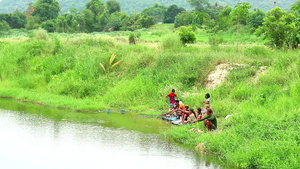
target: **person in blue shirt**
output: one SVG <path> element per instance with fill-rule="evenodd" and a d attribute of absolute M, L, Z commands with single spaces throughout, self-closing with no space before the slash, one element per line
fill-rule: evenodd
<path fill-rule="evenodd" d="M 206 100 L 202 102 L 205 103 L 205 107 L 208 108 L 210 107 L 210 94 L 209 93 L 205 94 L 205 96 Z"/>

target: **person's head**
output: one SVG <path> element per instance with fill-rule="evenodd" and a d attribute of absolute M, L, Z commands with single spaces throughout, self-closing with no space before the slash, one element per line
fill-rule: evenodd
<path fill-rule="evenodd" d="M 172 93 L 175 93 L 175 89 L 172 89 Z"/>
<path fill-rule="evenodd" d="M 196 118 L 196 114 L 193 108 L 192 107 L 189 111 L 190 116 L 191 114 L 195 114 L 194 115 Z"/>
<path fill-rule="evenodd" d="M 201 108 L 197 108 L 197 113 L 199 114 L 203 114 L 201 112 Z"/>
<path fill-rule="evenodd" d="M 175 100 L 175 105 L 178 106 L 179 104 L 179 100 Z"/>
<path fill-rule="evenodd" d="M 210 98 L 210 94 L 208 93 L 206 93 L 205 96 L 205 98 L 208 98 L 206 99 Z"/>
<path fill-rule="evenodd" d="M 213 112 L 211 108 L 207 108 L 207 115 L 210 116 L 211 116 L 211 115 Z"/>
<path fill-rule="evenodd" d="M 189 106 L 187 104 L 185 107 L 186 110 L 189 110 Z"/>

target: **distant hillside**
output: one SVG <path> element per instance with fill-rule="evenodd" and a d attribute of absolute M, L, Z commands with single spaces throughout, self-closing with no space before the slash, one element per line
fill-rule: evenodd
<path fill-rule="evenodd" d="M 247 2 L 245 3 L 250 3 L 253 8 L 257 8 L 258 7 L 263 10 L 266 11 L 270 10 L 270 9 L 274 8 L 274 1 L 276 1 L 277 6 L 282 8 L 284 10 L 289 10 L 291 6 L 296 0 L 261 0 L 209 0 L 211 3 L 218 2 L 221 4 L 228 4 L 228 5 L 233 7 L 238 3 Z"/>
<path fill-rule="evenodd" d="M 124 11 L 128 13 L 131 13 L 135 11 L 137 12 L 141 12 L 144 8 L 154 6 L 155 2 L 166 6 L 171 6 L 169 5 L 175 4 L 180 7 L 183 7 L 187 9 L 190 9 L 190 7 L 186 1 L 187 0 L 171 0 L 173 1 L 167 0 L 148 0 L 146 1 L 142 0 L 138 1 L 134 0 L 117 0 L 120 2 L 122 11 Z M 4 0 L 0 1 L 0 13 L 10 13 L 17 9 L 21 11 L 25 11 L 27 8 L 29 3 L 37 0 Z M 91 0 L 58 0 L 59 3 L 62 8 L 61 12 L 63 13 L 68 11 L 71 8 L 75 7 L 79 10 L 83 9 L 85 8 L 85 4 Z M 101 1 L 106 2 L 106 0 Z"/>
<path fill-rule="evenodd" d="M 144 8 L 152 6 L 156 3 L 166 6 L 170 5 L 175 4 L 180 7 L 183 7 L 187 9 L 191 9 L 189 5 L 186 0 L 171 0 L 173 1 L 167 0 L 139 0 L 141 1 L 133 0 L 117 0 L 120 2 L 122 10 L 128 13 L 137 12 L 141 12 Z M 0 0 L 0 13 L 10 13 L 18 9 L 21 11 L 25 11 L 27 8 L 29 3 L 36 0 Z M 237 3 L 242 2 L 250 2 L 253 8 L 258 7 L 266 11 L 274 7 L 274 0 L 209 0 L 211 3 L 218 2 L 221 4 L 227 4 L 234 7 Z M 58 0 L 62 8 L 61 12 L 63 13 L 68 11 L 70 8 L 75 7 L 79 10 L 84 9 L 86 3 L 91 0 Z M 277 6 L 281 7 L 282 9 L 287 10 L 290 8 L 291 4 L 295 2 L 295 0 L 286 0 L 282 1 L 277 1 Z M 104 3 L 107 0 L 103 0 Z"/>

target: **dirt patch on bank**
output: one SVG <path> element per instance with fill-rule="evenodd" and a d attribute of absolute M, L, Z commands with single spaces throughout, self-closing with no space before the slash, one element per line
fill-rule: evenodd
<path fill-rule="evenodd" d="M 237 67 L 245 67 L 248 65 L 244 64 L 236 64 L 232 65 L 228 64 L 221 64 L 217 66 L 216 66 L 215 70 L 211 72 L 208 76 L 208 78 L 206 88 L 214 90 L 215 88 L 226 80 L 226 76 L 228 75 L 229 71 Z M 253 83 L 257 83 L 261 75 L 265 74 L 268 67 L 266 66 L 261 66 L 258 71 L 254 77 L 252 81 Z"/>
<path fill-rule="evenodd" d="M 228 64 L 221 64 L 215 67 L 217 68 L 208 75 L 208 79 L 206 87 L 208 89 L 213 89 L 213 90 L 219 85 L 223 82 L 224 82 L 228 73 L 228 70 L 230 70 L 234 68 L 232 67 Z"/>

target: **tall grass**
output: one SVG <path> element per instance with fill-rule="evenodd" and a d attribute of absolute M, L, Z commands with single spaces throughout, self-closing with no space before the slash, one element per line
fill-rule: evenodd
<path fill-rule="evenodd" d="M 168 100 L 164 97 L 171 89 L 175 88 L 180 100 L 191 107 L 202 107 L 205 93 L 211 93 L 211 105 L 219 121 L 218 130 L 213 133 L 196 134 L 189 131 L 190 128 L 203 128 L 203 123 L 179 128 L 172 128 L 165 133 L 167 137 L 171 137 L 180 142 L 195 146 L 199 143 L 205 143 L 207 150 L 220 153 L 230 163 L 240 167 L 267 168 L 297 168 L 299 159 L 300 85 L 300 64 L 299 51 L 275 51 L 261 46 L 241 45 L 238 50 L 235 46 L 222 45 L 218 48 L 203 47 L 204 43 L 183 47 L 177 45 L 175 35 L 167 30 L 150 30 L 160 32 L 165 39 L 158 36 L 156 38 L 165 47 L 157 46 L 131 45 L 119 41 L 119 36 L 111 37 L 96 34 L 90 35 L 85 34 L 71 35 L 48 34 L 48 38 L 33 38 L 36 36 L 18 41 L 11 39 L 0 42 L 0 96 L 11 97 L 53 106 L 83 110 L 128 109 L 136 111 L 155 111 L 158 115 L 168 108 Z M 209 74 L 218 65 L 223 63 L 234 65 L 240 64 L 245 66 L 236 66 L 230 71 L 225 81 L 214 90 L 205 88 Z M 114 68 L 108 76 L 98 64 L 114 54 L 115 54 L 122 63 Z M 224 117 L 230 114 L 234 115 L 226 121 Z M 266 67 L 262 73 L 258 73 L 261 67 Z M 148 30 L 143 30 L 145 35 Z M 149 37 L 153 35 L 147 33 Z"/>

